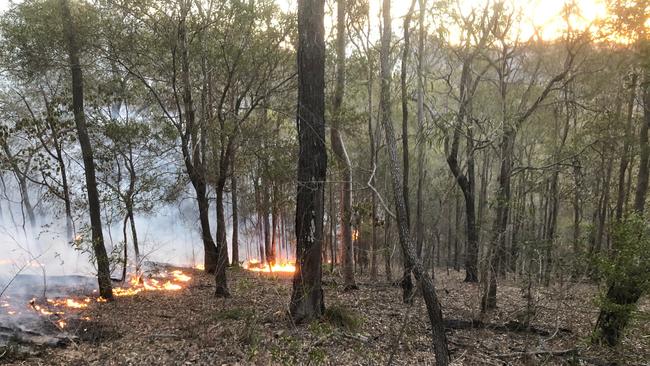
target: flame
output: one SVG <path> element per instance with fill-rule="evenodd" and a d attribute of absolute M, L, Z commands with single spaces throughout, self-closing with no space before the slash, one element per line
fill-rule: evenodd
<path fill-rule="evenodd" d="M 164 281 L 153 278 L 145 278 L 142 276 L 132 276 L 129 282 L 131 287 L 118 287 L 113 289 L 113 294 L 118 297 L 131 296 L 135 295 L 143 291 L 177 291 L 182 289 L 184 287 L 177 282 L 186 283 L 190 281 L 191 277 L 179 270 L 175 270 L 171 272 L 171 280 Z M 166 273 L 161 275 L 162 278 L 170 276 Z"/>
<path fill-rule="evenodd" d="M 166 272 L 159 274 L 160 279 L 152 278 L 145 278 L 142 276 L 132 276 L 127 287 L 117 287 L 113 288 L 113 293 L 115 297 L 132 296 L 144 291 L 177 291 L 183 288 L 182 284 L 188 283 L 192 278 L 178 269 L 168 273 Z M 67 310 L 80 310 L 88 308 L 93 302 L 102 303 L 107 302 L 106 298 L 101 297 L 64 298 L 46 299 L 45 305 L 39 304 L 36 298 L 32 298 L 29 302 L 29 306 L 40 315 L 46 317 L 56 325 L 59 329 L 63 330 L 68 324 L 66 320 Z M 11 306 L 7 301 L 1 301 L 0 307 L 5 308 Z M 85 316 L 78 319 L 86 320 L 90 320 L 90 317 Z M 10 315 L 16 314 L 14 310 L 6 312 Z"/>
<path fill-rule="evenodd" d="M 353 241 L 357 241 L 359 236 L 359 231 L 355 229 L 355 230 L 352 231 L 352 239 Z"/>
<path fill-rule="evenodd" d="M 255 272 L 276 273 L 294 273 L 296 270 L 295 264 L 291 262 L 287 262 L 279 264 L 274 262 L 270 267 L 268 263 L 262 264 L 258 260 L 252 259 L 243 263 L 243 268 L 250 271 Z"/>
<path fill-rule="evenodd" d="M 203 271 L 205 270 L 205 268 L 204 264 L 197 264 L 193 267 L 196 269 Z"/>

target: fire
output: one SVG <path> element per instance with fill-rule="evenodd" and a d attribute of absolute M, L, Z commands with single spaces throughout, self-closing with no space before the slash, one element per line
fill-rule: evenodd
<path fill-rule="evenodd" d="M 182 289 L 184 287 L 179 283 L 188 283 L 192 278 L 179 270 L 170 271 L 171 278 L 170 280 L 164 281 L 154 278 L 146 278 L 142 276 L 133 276 L 129 282 L 131 287 L 118 287 L 113 289 L 113 294 L 118 297 L 132 296 L 144 291 L 177 291 Z M 166 273 L 159 276 L 165 278 L 170 276 Z"/>
<path fill-rule="evenodd" d="M 182 284 L 188 283 L 192 278 L 178 269 L 167 273 L 158 274 L 159 278 L 145 278 L 142 276 L 133 276 L 129 282 L 129 287 L 117 287 L 113 288 L 113 294 L 117 297 L 132 296 L 144 291 L 177 291 L 183 288 Z M 44 306 L 38 303 L 36 298 L 29 300 L 29 306 L 40 315 L 46 317 L 62 331 L 68 324 L 66 320 L 68 310 L 78 311 L 88 308 L 93 302 L 102 303 L 107 302 L 106 298 L 101 297 L 65 298 L 46 299 Z M 2 300 L 0 307 L 5 308 L 9 308 L 10 304 Z M 78 318 L 84 320 L 90 320 L 90 317 L 85 316 Z M 12 310 L 6 313 L 13 316 L 16 312 Z"/>
<path fill-rule="evenodd" d="M 204 264 L 197 264 L 193 267 L 196 269 L 203 271 L 205 270 L 205 268 Z"/>
<path fill-rule="evenodd" d="M 243 268 L 250 271 L 254 272 L 277 273 L 294 273 L 296 270 L 295 264 L 291 262 L 287 262 L 279 264 L 274 262 L 270 267 L 268 263 L 262 264 L 257 260 L 252 259 L 243 263 Z"/>
<path fill-rule="evenodd" d="M 352 231 L 352 239 L 353 241 L 357 241 L 359 237 L 359 231 L 355 229 L 355 230 Z"/>

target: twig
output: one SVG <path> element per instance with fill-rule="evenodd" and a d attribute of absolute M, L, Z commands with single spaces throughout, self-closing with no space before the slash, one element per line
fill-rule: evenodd
<path fill-rule="evenodd" d="M 525 352 L 516 352 L 504 354 L 500 354 L 494 355 L 494 357 L 501 358 L 507 358 L 527 356 L 546 355 L 557 356 L 561 356 L 569 354 L 574 354 L 579 351 L 575 348 L 570 349 L 560 350 L 544 350 Z"/>

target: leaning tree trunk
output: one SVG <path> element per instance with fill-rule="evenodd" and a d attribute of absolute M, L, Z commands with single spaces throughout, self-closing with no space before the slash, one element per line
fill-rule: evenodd
<path fill-rule="evenodd" d="M 296 270 L 293 280 L 293 286 L 290 304 L 290 314 L 295 322 L 307 322 L 322 316 L 325 310 L 322 283 L 321 247 L 323 240 L 324 192 L 327 167 L 327 155 L 325 143 L 324 96 L 325 51 L 324 32 L 324 0 L 298 0 L 298 49 L 297 53 L 298 73 L 298 96 L 297 119 L 299 150 L 297 174 L 297 191 L 295 224 L 296 240 Z"/>
<path fill-rule="evenodd" d="M 68 48 L 68 52 L 72 82 L 72 103 L 74 118 L 83 159 L 91 225 L 93 251 L 97 261 L 99 293 L 102 298 L 109 300 L 113 298 L 112 285 L 111 286 L 109 261 L 104 242 L 102 228 L 100 203 L 95 174 L 95 170 L 92 147 L 87 129 L 84 112 L 83 77 L 79 57 L 80 50 L 75 27 L 67 0 L 60 0 L 64 32 Z"/>
<path fill-rule="evenodd" d="M 337 0 L 336 79 L 335 91 L 333 101 L 333 119 L 331 129 L 331 142 L 334 155 L 341 167 L 341 203 L 340 207 L 341 227 L 341 232 L 343 251 L 342 259 L 344 283 L 344 288 L 348 290 L 357 289 L 354 276 L 354 251 L 352 237 L 352 207 L 351 200 L 352 187 L 351 164 L 339 129 L 342 116 L 342 109 L 345 87 L 345 69 L 346 25 L 345 21 L 346 15 L 346 0 Z"/>
<path fill-rule="evenodd" d="M 407 221 L 407 211 L 403 194 L 400 170 L 397 154 L 397 144 L 391 118 L 390 85 L 390 72 L 389 57 L 391 34 L 390 0 L 383 0 L 383 14 L 384 26 L 381 43 L 381 54 L 380 58 L 381 68 L 381 83 L 380 104 L 381 118 L 384 129 L 388 151 L 391 180 L 396 211 L 399 239 L 408 267 L 411 268 L 422 291 L 432 330 L 432 338 L 437 364 L 444 366 L 449 365 L 449 355 L 441 308 L 431 279 L 424 270 L 420 261 L 417 257 L 410 233 Z"/>
<path fill-rule="evenodd" d="M 638 279 L 647 277 L 647 273 L 635 273 L 640 267 L 625 270 L 630 271 L 621 280 L 609 284 L 609 288 L 606 295 L 605 306 L 601 308 L 596 327 L 598 340 L 602 341 L 613 347 L 619 343 L 622 333 L 630 320 L 631 314 L 643 293 L 642 285 Z M 650 72 L 646 71 L 643 83 L 643 102 L 644 118 L 640 134 L 640 161 L 634 205 L 635 212 L 639 215 L 643 215 L 648 186 L 648 177 L 649 173 L 648 166 L 650 151 L 648 144 L 648 133 L 650 126 Z M 640 271 L 648 271 L 647 267 Z M 616 249 L 616 242 L 613 247 Z"/>
<path fill-rule="evenodd" d="M 403 194 L 403 198 L 406 210 L 405 221 L 410 231 L 411 224 L 410 215 L 409 177 L 410 171 L 408 125 L 408 101 L 407 78 L 408 59 L 410 54 L 410 24 L 416 0 L 412 0 L 409 10 L 404 19 L 403 27 L 404 37 L 403 53 L 401 63 L 401 95 L 402 117 L 402 145 L 403 175 L 402 180 Z M 412 271 L 408 264 L 408 260 L 403 260 L 403 276 L 401 280 L 401 285 L 403 292 L 403 302 L 407 303 L 412 301 L 413 295 L 413 284 L 411 276 Z"/>

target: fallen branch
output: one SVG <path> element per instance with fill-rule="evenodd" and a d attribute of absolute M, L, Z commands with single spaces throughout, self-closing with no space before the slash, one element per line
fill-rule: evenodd
<path fill-rule="evenodd" d="M 485 322 L 478 320 L 448 319 L 445 319 L 445 328 L 450 329 L 486 329 L 507 332 L 515 332 L 530 333 L 544 336 L 548 336 L 552 334 L 549 330 L 539 328 L 530 325 L 526 325 L 516 321 L 510 321 L 504 324 L 485 323 Z M 567 333 L 571 333 L 571 330 L 559 327 L 557 332 Z"/>
<path fill-rule="evenodd" d="M 530 356 L 537 356 L 542 355 L 557 356 L 574 355 L 578 353 L 578 349 L 572 348 L 573 349 L 557 350 L 543 350 L 524 352 L 515 352 L 511 353 L 501 354 L 494 355 L 494 357 L 501 358 L 508 358 Z"/>

